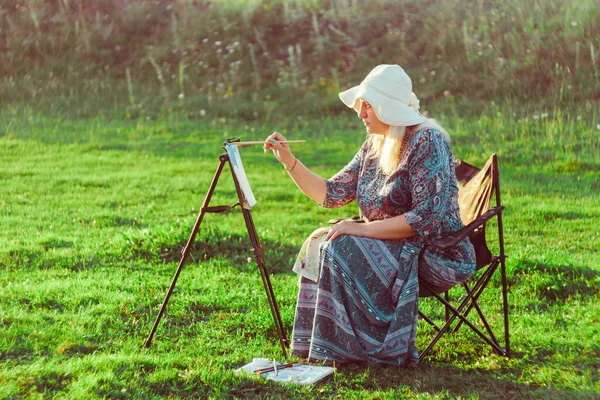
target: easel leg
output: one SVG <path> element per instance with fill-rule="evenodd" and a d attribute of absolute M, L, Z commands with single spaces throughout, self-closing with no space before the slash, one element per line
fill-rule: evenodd
<path fill-rule="evenodd" d="M 166 309 L 167 304 L 176 284 L 180 273 L 188 257 L 197 233 L 202 222 L 205 213 L 205 209 L 207 208 L 214 191 L 223 168 L 227 159 L 222 158 L 211 183 L 210 187 L 200 211 L 191 234 L 185 247 L 179 264 L 164 300 L 150 333 L 143 345 L 147 348 L 151 347 L 152 340 L 163 314 Z"/>
<path fill-rule="evenodd" d="M 287 358 L 286 348 L 290 345 L 284 329 L 279 309 L 266 266 L 264 262 L 263 254 L 255 227 L 249 210 L 244 207 L 245 201 L 244 197 L 227 154 L 219 156 L 220 162 L 191 234 L 185 247 L 179 264 L 159 312 L 149 335 L 144 343 L 144 347 L 149 348 L 159 323 L 166 309 L 167 304 L 176 284 L 180 273 L 191 251 L 192 246 L 204 216 L 205 212 L 221 212 L 232 208 L 227 206 L 208 207 L 225 163 L 229 162 L 239 201 L 253 249 L 256 262 L 257 262 L 263 283 L 282 349 L 285 358 Z"/>
<path fill-rule="evenodd" d="M 287 358 L 287 347 L 289 347 L 289 342 L 284 329 L 278 305 L 274 293 L 267 268 L 264 262 L 263 253 L 252 217 L 249 210 L 244 207 L 245 200 L 238 181 L 232 168 L 230 167 L 238 195 L 239 201 L 242 206 L 242 211 L 253 249 L 255 259 L 260 272 L 270 308 L 275 324 L 281 347 L 285 358 Z"/>

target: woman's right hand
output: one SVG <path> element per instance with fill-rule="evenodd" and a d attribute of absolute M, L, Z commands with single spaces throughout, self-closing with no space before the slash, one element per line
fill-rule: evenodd
<path fill-rule="evenodd" d="M 264 145 L 265 152 L 272 150 L 278 161 L 282 163 L 292 179 L 305 195 L 322 205 L 326 196 L 327 189 L 325 180 L 312 172 L 295 158 L 290 149 L 288 143 L 280 143 L 286 141 L 286 138 L 278 132 L 275 132 L 266 138 Z"/>
<path fill-rule="evenodd" d="M 286 143 L 278 143 L 287 140 L 285 137 L 278 132 L 274 132 L 274 133 L 268 136 L 265 141 L 264 148 L 265 153 L 272 149 L 274 154 L 278 161 L 282 163 L 287 170 L 292 167 L 295 161 L 295 157 L 292 153 L 288 144 Z"/>

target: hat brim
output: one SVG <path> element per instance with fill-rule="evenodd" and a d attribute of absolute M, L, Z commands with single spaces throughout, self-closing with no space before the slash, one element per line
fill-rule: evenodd
<path fill-rule="evenodd" d="M 394 126 L 408 126 L 421 124 L 428 119 L 406 104 L 398 100 L 392 99 L 365 85 L 361 84 L 338 94 L 341 100 L 347 107 L 352 108 L 357 112 L 359 111 L 357 100 L 362 99 L 368 102 L 373 108 L 379 120 L 386 124 Z"/>

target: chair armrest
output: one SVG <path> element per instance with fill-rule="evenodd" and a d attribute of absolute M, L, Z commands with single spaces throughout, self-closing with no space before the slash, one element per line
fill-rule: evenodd
<path fill-rule="evenodd" d="M 348 221 L 360 223 L 365 223 L 365 220 L 360 216 L 354 216 L 352 217 L 340 219 L 329 219 L 328 222 L 330 224 L 335 224 L 339 222 L 346 221 Z"/>
<path fill-rule="evenodd" d="M 425 243 L 439 249 L 446 249 L 456 245 L 465 238 L 475 232 L 489 220 L 500 213 L 504 208 L 504 206 L 500 205 L 491 208 L 467 225 L 458 231 L 441 235 L 425 240 Z"/>

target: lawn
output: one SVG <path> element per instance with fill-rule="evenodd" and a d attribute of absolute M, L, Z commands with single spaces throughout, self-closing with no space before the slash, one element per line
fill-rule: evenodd
<path fill-rule="evenodd" d="M 600 23 L 597 0 L 392 0 L 199 0 L 4 1 L 0 8 L 0 288 L 0 398 L 128 399 L 183 398 L 494 398 L 600 398 L 600 227 L 600 179 Z M 450 132 L 454 155 L 481 167 L 493 152 L 499 156 L 509 290 L 512 358 L 497 356 L 476 335 L 464 329 L 441 340 L 425 361 L 416 369 L 337 365 L 335 374 L 310 387 L 285 386 L 232 373 L 256 356 L 282 360 L 281 349 L 241 213 L 236 209 L 224 215 L 207 214 L 150 349 L 143 347 L 219 162 L 222 141 L 232 136 L 259 141 L 276 129 L 289 138 L 308 141 L 292 148 L 301 161 L 323 177 L 330 177 L 348 162 L 366 137 L 361 122 L 337 100 L 337 92 L 359 82 L 374 65 L 400 63 L 410 75 L 423 112 L 439 120 Z M 321 208 L 303 196 L 277 161 L 258 147 L 241 150 L 245 168 L 258 202 L 252 212 L 287 334 L 292 332 L 298 278 L 290 269 L 305 236 L 331 219 L 356 214 L 356 204 L 333 210 Z M 480 300 L 494 326 L 501 326 L 499 280 L 496 276 Z M 210 205 L 231 205 L 238 199 L 228 170 L 222 176 Z M 433 331 L 420 320 L 417 344 L 422 350 Z M 439 317 L 444 313 L 425 299 L 419 306 Z M 487 241 L 496 243 L 497 235 L 491 223 Z"/>
<path fill-rule="evenodd" d="M 233 370 L 257 357 L 283 358 L 240 211 L 207 215 L 195 242 L 190 263 L 182 273 L 150 350 L 141 347 L 165 294 L 218 163 L 223 139 L 236 135 L 246 140 L 263 138 L 274 129 L 281 129 L 292 139 L 308 140 L 294 147 L 297 157 L 322 176 L 331 176 L 349 160 L 366 136 L 351 114 L 281 128 L 244 122 L 192 120 L 176 114 L 157 120 L 58 119 L 39 115 L 3 112 L 0 137 L 0 269 L 0 398 L 158 398 L 163 397 L 332 398 L 597 398 L 599 394 L 600 275 L 598 187 L 598 129 L 593 115 L 577 120 L 554 115 L 540 119 L 519 119 L 502 114 L 479 118 L 448 117 L 441 120 L 450 130 L 455 155 L 480 166 L 493 151 L 499 154 L 508 264 L 512 358 L 499 357 L 466 328 L 443 340 L 417 369 L 338 366 L 334 375 L 310 387 L 287 386 L 233 375 Z M 252 211 L 286 330 L 291 333 L 298 279 L 290 268 L 304 237 L 333 217 L 354 215 L 356 205 L 334 210 L 322 209 L 302 195 L 272 156 L 263 154 L 261 148 L 242 149 L 245 168 L 258 202 Z M 236 194 L 228 171 L 224 172 L 210 205 L 234 204 Z M 496 325 L 500 322 L 497 278 L 482 300 Z M 420 322 L 417 342 L 422 347 L 432 330 Z M 492 243 L 496 235 L 489 229 L 488 238 Z"/>

